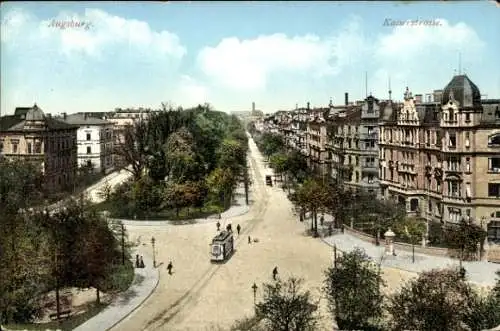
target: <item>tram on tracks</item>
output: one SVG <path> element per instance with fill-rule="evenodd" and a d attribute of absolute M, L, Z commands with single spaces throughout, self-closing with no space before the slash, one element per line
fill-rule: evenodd
<path fill-rule="evenodd" d="M 212 239 L 212 243 L 210 244 L 211 262 L 222 262 L 227 260 L 232 254 L 234 250 L 234 239 L 232 231 L 221 231 Z"/>

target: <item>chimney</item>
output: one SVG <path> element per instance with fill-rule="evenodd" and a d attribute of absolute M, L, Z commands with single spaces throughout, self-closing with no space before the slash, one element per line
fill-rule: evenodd
<path fill-rule="evenodd" d="M 310 110 L 310 102 L 307 102 L 307 110 Z"/>
<path fill-rule="evenodd" d="M 421 104 L 422 102 L 422 94 L 416 94 L 415 97 L 415 103 L 417 104 Z"/>
<path fill-rule="evenodd" d="M 67 113 L 65 112 L 62 113 L 63 117 L 63 120 L 66 120 L 67 118 Z"/>
<path fill-rule="evenodd" d="M 348 104 L 348 100 L 349 102 L 348 98 L 348 94 L 349 93 L 345 92 L 345 104 L 347 107 Z"/>
<path fill-rule="evenodd" d="M 86 113 L 84 113 L 84 120 L 87 120 L 88 116 L 88 114 Z"/>

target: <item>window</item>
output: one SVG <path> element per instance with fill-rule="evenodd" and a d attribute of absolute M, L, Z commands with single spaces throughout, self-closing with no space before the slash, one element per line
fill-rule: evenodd
<path fill-rule="evenodd" d="M 448 170 L 451 171 L 460 171 L 460 162 L 458 158 L 456 157 L 450 157 L 448 160 Z"/>
<path fill-rule="evenodd" d="M 426 133 L 426 146 L 430 146 L 431 140 L 430 130 L 427 130 Z"/>
<path fill-rule="evenodd" d="M 41 152 L 42 146 L 41 142 L 36 142 L 35 145 L 35 154 L 40 154 Z"/>
<path fill-rule="evenodd" d="M 91 140 L 91 133 L 86 133 L 86 139 L 87 141 Z"/>
<path fill-rule="evenodd" d="M 471 172 L 470 158 L 468 156 L 466 159 L 466 172 Z"/>
<path fill-rule="evenodd" d="M 0 142 L 0 153 L 3 152 L 4 145 L 3 142 Z"/>
<path fill-rule="evenodd" d="M 356 182 L 359 182 L 359 173 L 357 170 L 355 174 Z"/>
<path fill-rule="evenodd" d="M 489 197 L 493 197 L 500 198 L 500 183 L 488 183 L 488 195 Z"/>
<path fill-rule="evenodd" d="M 459 186 L 458 182 L 454 181 L 450 181 L 449 183 L 448 181 L 448 190 L 449 196 L 456 197 L 460 197 Z"/>
<path fill-rule="evenodd" d="M 470 134 L 469 132 L 465 132 L 465 147 L 468 148 L 470 147 Z"/>
<path fill-rule="evenodd" d="M 417 211 L 418 209 L 419 202 L 418 199 L 411 199 L 410 202 L 410 210 L 413 211 Z"/>
<path fill-rule="evenodd" d="M 470 113 L 466 113 L 465 116 L 465 122 L 470 122 L 471 121 L 470 117 Z"/>
<path fill-rule="evenodd" d="M 359 166 L 359 158 L 357 155 L 355 161 L 356 162 L 356 166 Z"/>
<path fill-rule="evenodd" d="M 27 154 L 32 154 L 32 143 L 27 143 Z"/>
<path fill-rule="evenodd" d="M 494 147 L 500 146 L 500 134 L 496 134 L 489 137 L 488 144 L 490 146 L 496 146 Z"/>
<path fill-rule="evenodd" d="M 368 182 L 369 184 L 373 184 L 374 182 L 374 176 L 373 175 L 369 175 L 368 178 Z"/>
<path fill-rule="evenodd" d="M 460 209 L 452 208 L 448 208 L 449 212 L 449 217 L 451 222 L 457 223 L 460 222 L 461 218 L 461 211 Z"/>
<path fill-rule="evenodd" d="M 87 146 L 87 154 L 91 154 L 91 146 Z"/>
<path fill-rule="evenodd" d="M 436 190 L 437 192 L 441 192 L 441 182 L 440 180 L 436 180 Z"/>
<path fill-rule="evenodd" d="M 470 183 L 466 183 L 466 198 L 471 198 L 471 185 Z"/>
<path fill-rule="evenodd" d="M 456 133 L 453 132 L 452 134 L 450 131 L 449 136 L 449 148 L 453 149 L 456 148 Z"/>
<path fill-rule="evenodd" d="M 13 153 L 17 153 L 18 151 L 18 144 L 16 143 L 12 143 L 12 151 Z"/>
<path fill-rule="evenodd" d="M 491 172 L 500 172 L 500 157 L 493 157 L 488 159 L 488 170 Z"/>
<path fill-rule="evenodd" d="M 374 133 L 374 127 L 367 127 L 368 136 L 369 135 L 373 135 Z"/>
<path fill-rule="evenodd" d="M 428 212 L 432 212 L 432 202 L 430 199 L 428 202 Z"/>

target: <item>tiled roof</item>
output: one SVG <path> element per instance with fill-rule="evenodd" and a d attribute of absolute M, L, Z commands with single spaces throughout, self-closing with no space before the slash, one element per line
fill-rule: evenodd
<path fill-rule="evenodd" d="M 73 125 L 112 125 L 112 123 L 106 120 L 90 116 L 85 116 L 85 114 L 74 114 L 66 116 L 66 119 L 61 118 L 57 118 L 60 120 Z"/>

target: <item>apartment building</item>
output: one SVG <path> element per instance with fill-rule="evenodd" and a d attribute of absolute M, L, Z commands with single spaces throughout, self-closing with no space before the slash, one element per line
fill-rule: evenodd
<path fill-rule="evenodd" d="M 490 241 L 500 241 L 500 113 L 499 108 L 500 100 L 482 100 L 478 87 L 465 75 L 456 75 L 443 90 L 428 96 L 424 101 L 420 95 L 413 96 L 409 89 L 405 91 L 403 104 L 398 106 L 389 101 L 383 108 L 380 119 L 380 174 L 381 195 L 386 198 L 392 198 L 405 205 L 409 214 L 419 215 L 431 221 L 457 223 L 463 218 L 473 221 L 487 229 Z"/>
<path fill-rule="evenodd" d="M 114 167 L 113 160 L 113 148 L 114 144 L 113 133 L 114 126 L 112 122 L 99 118 L 93 117 L 86 113 L 68 115 L 64 113 L 60 119 L 66 123 L 79 127 L 77 133 L 77 152 L 78 164 L 80 167 L 84 166 L 91 167 L 94 172 L 101 172 L 106 174 L 112 171 Z"/>
<path fill-rule="evenodd" d="M 327 163 L 327 152 L 326 148 L 327 138 L 327 124 L 325 118 L 325 113 L 328 109 L 319 108 L 310 110 L 309 115 L 309 119 L 307 123 L 306 140 L 308 156 L 308 167 L 321 176 L 325 176 L 328 174 Z"/>
<path fill-rule="evenodd" d="M 356 189 L 360 187 L 361 173 L 361 143 L 359 131 L 361 120 L 361 108 L 356 106 L 352 107 L 345 106 L 345 108 L 340 109 L 328 118 L 328 142 L 326 146 L 329 160 L 330 158 L 330 176 L 340 184 L 352 189 Z"/>
<path fill-rule="evenodd" d="M 0 117 L 0 151 L 5 158 L 16 159 L 23 159 L 35 162 L 39 164 L 44 175 L 45 189 L 49 192 L 72 189 L 74 184 L 77 167 L 77 156 L 76 143 L 78 126 L 71 125 L 53 118 L 49 114 L 45 114 L 36 104 L 32 107 L 19 107 L 15 109 L 14 115 Z"/>

